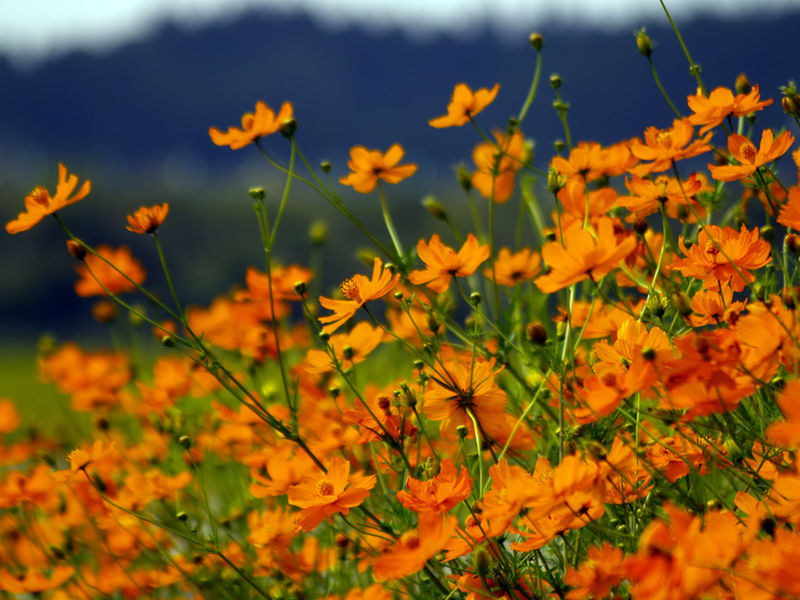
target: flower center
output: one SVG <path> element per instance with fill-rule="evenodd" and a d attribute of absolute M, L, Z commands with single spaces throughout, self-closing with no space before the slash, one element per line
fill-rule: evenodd
<path fill-rule="evenodd" d="M 317 484 L 316 489 L 318 494 L 322 496 L 328 496 L 333 495 L 334 491 L 334 485 L 330 480 L 326 479 L 321 479 Z"/>
<path fill-rule="evenodd" d="M 745 142 L 740 149 L 741 158 L 748 163 L 753 164 L 755 160 L 757 153 L 755 146 L 751 143 Z"/>
<path fill-rule="evenodd" d="M 30 192 L 29 196 L 34 203 L 39 206 L 43 208 L 47 208 L 49 206 L 51 198 L 47 189 L 43 186 L 37 186 Z"/>
<path fill-rule="evenodd" d="M 340 293 L 347 298 L 354 300 L 359 300 L 359 286 L 352 278 L 348 278 L 343 281 L 340 285 Z"/>
<path fill-rule="evenodd" d="M 663 148 L 669 148 L 672 146 L 671 133 L 670 131 L 660 131 L 655 138 L 656 143 Z"/>
<path fill-rule="evenodd" d="M 420 544 L 420 540 L 418 534 L 414 531 L 403 533 L 402 539 L 402 543 L 405 548 L 412 550 L 419 548 Z"/>

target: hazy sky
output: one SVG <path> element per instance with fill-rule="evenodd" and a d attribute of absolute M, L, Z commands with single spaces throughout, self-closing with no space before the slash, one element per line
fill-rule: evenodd
<path fill-rule="evenodd" d="M 493 26 L 529 29 L 550 20 L 586 23 L 608 27 L 637 27 L 643 20 L 659 18 L 662 8 L 657 0 L 269 0 L 0 0 L 0 52 L 15 61 L 30 62 L 73 48 L 98 49 L 112 47 L 143 35 L 166 18 L 186 26 L 201 25 L 211 20 L 232 19 L 248 8 L 267 7 L 284 12 L 306 11 L 322 23 L 338 27 L 355 23 L 377 28 L 400 27 L 413 34 L 425 35 L 442 30 L 461 30 L 489 21 Z M 674 17 L 685 19 L 699 13 L 736 16 L 800 6 L 800 0 L 666 0 Z"/>

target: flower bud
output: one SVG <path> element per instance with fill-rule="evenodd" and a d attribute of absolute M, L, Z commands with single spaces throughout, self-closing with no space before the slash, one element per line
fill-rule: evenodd
<path fill-rule="evenodd" d="M 787 234 L 784 240 L 784 242 L 788 250 L 793 253 L 796 254 L 800 253 L 800 237 L 796 234 Z"/>
<path fill-rule="evenodd" d="M 560 154 L 560 153 L 564 151 L 565 147 L 565 143 L 564 140 L 560 139 L 555 139 L 553 143 L 553 147 L 555 152 Z"/>
<path fill-rule="evenodd" d="M 489 570 L 491 562 L 491 556 L 484 546 L 478 546 L 473 553 L 473 566 L 477 575 L 482 578 L 486 578 L 489 574 Z"/>
<path fill-rule="evenodd" d="M 759 235 L 761 238 L 771 244 L 774 242 L 776 235 L 775 229 L 770 225 L 765 225 L 760 228 Z"/>
<path fill-rule="evenodd" d="M 262 187 L 253 187 L 248 190 L 249 196 L 254 200 L 259 201 L 264 200 L 266 196 L 266 190 Z"/>
<path fill-rule="evenodd" d="M 684 317 L 691 315 L 693 311 L 691 307 L 691 303 L 687 295 L 683 292 L 675 292 L 670 297 L 670 302 L 679 314 Z"/>
<path fill-rule="evenodd" d="M 791 287 L 787 286 L 781 292 L 781 298 L 784 305 L 788 310 L 794 310 L 797 306 L 797 302 L 800 297 L 800 286 L 795 286 Z"/>
<path fill-rule="evenodd" d="M 322 160 L 320 164 L 320 168 L 323 172 L 323 173 L 327 174 L 331 171 L 332 167 L 332 165 L 330 161 L 326 160 Z"/>
<path fill-rule="evenodd" d="M 467 438 L 468 432 L 468 428 L 464 425 L 463 424 L 456 427 L 456 431 L 458 438 L 463 439 Z"/>
<path fill-rule="evenodd" d="M 280 134 L 287 138 L 291 138 L 294 134 L 297 128 L 297 122 L 294 117 L 289 117 L 280 124 L 279 129 Z"/>
<path fill-rule="evenodd" d="M 457 169 L 456 175 L 459 183 L 462 188 L 465 192 L 469 192 L 472 189 L 471 176 L 464 165 L 460 164 Z"/>
<path fill-rule="evenodd" d="M 73 239 L 69 239 L 66 243 L 67 250 L 74 259 L 82 261 L 85 258 L 87 251 L 81 242 Z"/>
<path fill-rule="evenodd" d="M 556 194 L 565 186 L 566 182 L 566 178 L 562 175 L 558 173 L 554 168 L 550 168 L 548 172 L 547 181 L 547 186 L 550 191 Z"/>
<path fill-rule="evenodd" d="M 188 519 L 188 515 L 185 511 L 181 511 L 176 514 L 176 518 L 180 521 L 185 523 Z"/>
<path fill-rule="evenodd" d="M 542 34 L 536 32 L 532 32 L 529 37 L 529 41 L 531 45 L 536 51 L 540 51 L 543 46 L 543 42 L 544 42 Z"/>
<path fill-rule="evenodd" d="M 533 321 L 535 322 L 529 322 L 526 326 L 526 335 L 528 340 L 538 345 L 544 345 L 547 340 L 547 331 L 542 323 Z"/>
<path fill-rule="evenodd" d="M 738 94 L 748 94 L 751 90 L 751 84 L 746 74 L 742 72 L 737 77 L 735 83 L 735 89 Z"/>
<path fill-rule="evenodd" d="M 555 73 L 550 76 L 549 81 L 550 85 L 554 90 L 558 90 L 561 86 L 562 82 L 561 75 Z"/>
<path fill-rule="evenodd" d="M 444 208 L 433 195 L 429 195 L 422 199 L 422 204 L 433 217 L 439 220 L 447 220 L 447 214 Z"/>
<path fill-rule="evenodd" d="M 178 442 L 185 450 L 189 450 L 191 448 L 192 442 L 190 437 L 186 435 L 183 435 L 178 438 Z"/>
<path fill-rule="evenodd" d="M 98 323 L 105 324 L 113 322 L 117 315 L 117 309 L 115 304 L 109 300 L 100 300 L 92 305 L 92 313 L 93 317 Z"/>
<path fill-rule="evenodd" d="M 651 40 L 647 34 L 645 29 L 643 28 L 636 32 L 636 42 L 638 50 L 641 54 L 647 58 L 651 56 L 653 49 L 653 44 Z"/>
<path fill-rule="evenodd" d="M 293 287 L 295 292 L 299 295 L 303 296 L 307 290 L 307 283 L 301 280 L 296 282 L 295 282 Z"/>
<path fill-rule="evenodd" d="M 640 352 L 645 361 L 649 362 L 653 362 L 656 357 L 656 353 L 654 349 L 650 347 L 646 347 Z"/>
<path fill-rule="evenodd" d="M 308 235 L 310 240 L 313 245 L 319 246 L 325 243 L 328 231 L 327 224 L 323 221 L 317 220 L 312 222 L 308 231 Z"/>
<path fill-rule="evenodd" d="M 469 298 L 472 305 L 476 307 L 481 304 L 482 300 L 482 297 L 480 293 L 476 291 L 471 293 Z"/>

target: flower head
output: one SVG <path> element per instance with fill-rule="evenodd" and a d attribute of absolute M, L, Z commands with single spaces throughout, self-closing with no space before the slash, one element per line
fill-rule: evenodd
<path fill-rule="evenodd" d="M 729 227 L 722 228 L 712 225 L 705 225 L 699 234 L 697 243 L 687 249 L 682 236 L 679 241 L 679 246 L 687 258 L 674 261 L 671 268 L 680 271 L 685 275 L 703 280 L 703 289 L 717 289 L 720 284 L 730 285 L 734 292 L 741 292 L 747 283 L 753 281 L 754 277 L 749 271 L 761 268 L 771 261 L 770 244 L 759 237 L 758 228 L 748 231 L 743 224 L 739 232 Z"/>
<path fill-rule="evenodd" d="M 161 205 L 155 205 L 151 207 L 141 207 L 132 214 L 127 215 L 128 224 L 126 227 L 129 231 L 142 234 L 152 234 L 164 221 L 169 211 L 169 204 L 165 203 Z"/>
<path fill-rule="evenodd" d="M 337 513 L 348 515 L 350 508 L 361 505 L 377 481 L 376 475 L 366 476 L 361 473 L 350 473 L 350 463 L 345 459 L 337 456 L 331 460 L 326 474 L 319 476 L 307 476 L 300 484 L 290 487 L 288 491 L 288 503 L 302 508 L 297 518 L 297 527 L 305 531 L 310 531 L 317 527 L 325 518 Z"/>
<path fill-rule="evenodd" d="M 548 242 L 542 250 L 542 256 L 551 270 L 548 274 L 541 276 L 534 281 L 542 292 L 551 293 L 590 277 L 596 281 L 615 269 L 618 265 L 637 245 L 634 236 L 627 235 L 619 239 L 615 233 L 612 219 L 604 218 L 598 221 L 596 237 L 588 230 L 576 225 L 563 232 L 563 241 Z"/>
<path fill-rule="evenodd" d="M 136 289 L 136 285 L 144 282 L 146 274 L 143 266 L 131 253 L 127 245 L 116 248 L 106 245 L 99 245 L 96 250 L 99 255 L 87 254 L 83 262 L 76 267 L 80 278 L 75 284 L 75 290 L 78 296 L 87 297 L 98 295 L 117 294 L 129 292 Z"/>
<path fill-rule="evenodd" d="M 373 272 L 371 278 L 358 274 L 341 282 L 340 291 L 346 299 L 342 300 L 320 297 L 320 303 L 323 307 L 334 311 L 333 315 L 327 315 L 319 318 L 320 322 L 324 324 L 322 331 L 326 333 L 332 333 L 353 316 L 358 309 L 368 301 L 382 297 L 391 291 L 397 283 L 400 275 L 393 275 L 388 269 L 384 269 L 380 260 L 376 257 L 373 263 Z"/>
<path fill-rule="evenodd" d="M 406 484 L 409 491 L 401 490 L 397 492 L 397 498 L 403 506 L 418 513 L 431 512 L 447 512 L 463 500 L 468 497 L 472 489 L 472 480 L 464 467 L 457 473 L 452 459 L 447 458 L 442 461 L 439 474 L 428 480 L 422 481 L 409 476 Z"/>
<path fill-rule="evenodd" d="M 241 120 L 242 128 L 230 127 L 225 133 L 214 127 L 209 127 L 209 134 L 214 144 L 221 146 L 228 146 L 234 150 L 247 146 L 260 138 L 277 132 L 280 128 L 282 123 L 293 116 L 293 108 L 291 102 L 284 102 L 277 116 L 264 102 L 258 100 L 254 113 L 245 113 Z"/>
<path fill-rule="evenodd" d="M 46 216 L 54 213 L 58 210 L 69 205 L 77 202 L 87 196 L 91 190 L 91 181 L 85 181 L 79 190 L 73 195 L 78 182 L 78 177 L 73 174 L 68 176 L 66 167 L 59 162 L 59 179 L 55 195 L 51 196 L 48 190 L 43 186 L 36 186 L 25 198 L 25 212 L 19 214 L 17 219 L 11 221 L 6 224 L 6 232 L 14 234 L 31 229 Z"/>
<path fill-rule="evenodd" d="M 776 140 L 771 129 L 765 129 L 762 134 L 758 150 L 749 138 L 738 134 L 731 134 L 728 139 L 728 149 L 732 156 L 737 160 L 739 164 L 718 166 L 709 164 L 708 166 L 714 179 L 721 181 L 731 181 L 748 177 L 754 173 L 759 167 L 780 157 L 787 151 L 794 141 L 794 137 L 787 131 L 783 132 Z"/>
<path fill-rule="evenodd" d="M 418 242 L 417 251 L 420 258 L 426 265 L 426 269 L 413 271 L 409 275 L 409 280 L 416 285 L 426 285 L 436 292 L 441 293 L 445 291 L 449 285 L 452 277 L 456 276 L 465 277 L 471 275 L 481 263 L 489 257 L 489 248 L 487 244 L 480 246 L 474 235 L 470 233 L 461 249 L 457 252 L 441 242 L 438 234 L 434 234 L 429 243 L 424 240 Z"/>
<path fill-rule="evenodd" d="M 420 514 L 418 529 L 407 531 L 382 555 L 376 559 L 373 565 L 374 576 L 377 581 L 384 581 L 388 579 L 398 579 L 415 573 L 423 569 L 428 560 L 444 548 L 456 529 L 456 521 L 454 517 L 442 517 L 435 513 Z"/>
<path fill-rule="evenodd" d="M 644 133 L 644 144 L 636 139 L 631 145 L 631 153 L 641 160 L 651 162 L 640 164 L 631 171 L 642 177 L 650 172 L 661 172 L 669 169 L 674 161 L 693 157 L 712 149 L 708 143 L 711 137 L 710 133 L 702 138 L 694 140 L 694 131 L 691 122 L 687 119 L 675 119 L 670 129 L 658 129 L 654 127 L 647 128 Z"/>
<path fill-rule="evenodd" d="M 720 124 L 728 116 L 740 117 L 762 109 L 772 103 L 772 98 L 760 102 L 760 94 L 758 85 L 754 85 L 749 93 L 735 96 L 728 88 L 720 87 L 713 90 L 708 97 L 704 96 L 699 87 L 696 94 L 687 97 L 688 105 L 694 114 L 689 116 L 689 122 L 693 125 L 703 125 L 699 132 L 700 136 Z"/>
<path fill-rule="evenodd" d="M 490 90 L 486 88 L 481 88 L 474 92 L 465 83 L 460 83 L 455 86 L 451 100 L 447 108 L 447 115 L 428 120 L 431 127 L 440 128 L 455 126 L 463 126 L 474 116 L 480 112 L 494 100 L 499 90 L 499 82 Z"/>
<path fill-rule="evenodd" d="M 524 152 L 524 138 L 522 132 L 518 130 L 509 136 L 498 132 L 494 132 L 496 143 L 484 142 L 479 144 L 474 148 L 472 157 L 477 169 L 471 177 L 471 183 L 484 197 L 498 203 L 505 203 L 512 195 L 514 190 L 515 174 L 521 168 Z"/>
<path fill-rule="evenodd" d="M 357 191 L 363 193 L 371 193 L 380 179 L 393 184 L 411 176 L 417 171 L 417 164 L 398 165 L 404 154 L 404 149 L 398 144 L 393 144 L 385 154 L 377 150 L 369 150 L 362 146 L 356 146 L 351 149 L 348 165 L 352 172 L 339 180 L 341 184 L 351 186 Z"/>

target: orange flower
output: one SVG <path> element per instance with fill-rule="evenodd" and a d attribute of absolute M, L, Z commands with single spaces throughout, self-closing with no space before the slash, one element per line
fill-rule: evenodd
<path fill-rule="evenodd" d="M 494 132 L 496 143 L 485 142 L 477 145 L 473 151 L 473 160 L 477 168 L 471 179 L 472 185 L 480 192 L 482 196 L 498 203 L 504 203 L 512 196 L 514 189 L 515 174 L 522 166 L 524 150 L 524 138 L 522 132 L 516 131 L 510 136 L 498 132 Z"/>
<path fill-rule="evenodd" d="M 776 401 L 781 410 L 786 418 L 785 422 L 777 422 L 770 425 L 766 431 L 767 437 L 771 442 L 779 445 L 791 447 L 800 447 L 800 380 L 794 379 L 789 381 L 779 395 Z"/>
<path fill-rule="evenodd" d="M 418 529 L 405 532 L 383 555 L 376 559 L 373 565 L 373 572 L 376 580 L 380 582 L 389 579 L 396 579 L 414 574 L 424 568 L 426 562 L 444 548 L 455 530 L 456 520 L 452 517 L 441 517 L 435 513 L 424 513 L 419 516 Z"/>
<path fill-rule="evenodd" d="M 591 597 L 598 598 L 604 598 L 608 596 L 611 588 L 619 585 L 624 577 L 623 562 L 624 557 L 622 550 L 615 548 L 606 542 L 600 547 L 594 546 L 590 547 L 587 553 L 587 559 L 576 569 L 569 567 L 564 577 L 564 583 L 575 588 L 566 594 L 567 600 L 579 600 Z"/>
<path fill-rule="evenodd" d="M 340 284 L 340 291 L 347 300 L 337 300 L 324 297 L 320 297 L 319 301 L 324 308 L 333 310 L 334 314 L 320 317 L 319 321 L 324 324 L 322 331 L 326 333 L 332 333 L 352 317 L 359 308 L 368 301 L 379 298 L 389 293 L 397 283 L 400 275 L 393 275 L 388 269 L 384 269 L 380 259 L 376 257 L 373 264 L 373 272 L 371 278 L 359 274 L 347 279 Z"/>
<path fill-rule="evenodd" d="M 794 141 L 794 137 L 787 131 L 783 132 L 776 140 L 771 129 L 765 129 L 762 133 L 760 144 L 758 150 L 751 140 L 744 136 L 736 134 L 731 134 L 728 139 L 728 149 L 731 154 L 739 163 L 738 165 L 729 165 L 717 166 L 709 164 L 708 166 L 714 179 L 721 181 L 731 181 L 748 177 L 754 173 L 761 166 L 776 159 L 784 154 Z"/>
<path fill-rule="evenodd" d="M 703 289 L 717 288 L 719 284 L 730 285 L 734 292 L 741 292 L 747 283 L 753 281 L 754 277 L 748 270 L 759 269 L 771 261 L 769 243 L 759 238 L 758 227 L 748 232 L 743 224 L 739 233 L 729 227 L 722 228 L 712 225 L 705 225 L 699 234 L 697 243 L 687 249 L 682 236 L 679 240 L 679 246 L 687 258 L 674 261 L 671 268 L 682 272 L 684 276 L 688 276 L 703 280 Z"/>
<path fill-rule="evenodd" d="M 740 117 L 762 109 L 772 103 L 772 99 L 760 101 L 759 85 L 754 85 L 749 94 L 738 94 L 735 98 L 729 88 L 719 87 L 712 91 L 708 97 L 704 96 L 699 87 L 695 96 L 689 95 L 687 99 L 689 108 L 694 112 L 689 117 L 689 122 L 693 125 L 703 125 L 699 132 L 701 136 L 719 124 L 728 116 Z"/>
<path fill-rule="evenodd" d="M 563 241 L 547 242 L 542 251 L 542 256 L 552 271 L 534 281 L 542 292 L 551 293 L 590 277 L 595 281 L 600 279 L 613 270 L 636 246 L 636 240 L 634 236 L 627 235 L 619 241 L 614 232 L 614 225 L 611 219 L 603 218 L 598 221 L 596 237 L 588 230 L 577 225 L 563 232 Z"/>
<path fill-rule="evenodd" d="M 635 176 L 630 180 L 625 181 L 626 188 L 631 192 L 632 196 L 621 196 L 617 198 L 618 204 L 635 213 L 638 219 L 658 211 L 659 204 L 664 204 L 668 215 L 674 218 L 678 216 L 681 208 L 688 212 L 687 205 L 692 202 L 694 196 L 702 187 L 702 181 L 692 173 L 687 180 L 682 182 L 665 175 L 658 176 L 653 181 Z"/>
<path fill-rule="evenodd" d="M 416 285 L 426 285 L 438 293 L 443 293 L 448 287 L 453 276 L 465 277 L 471 275 L 481 263 L 489 257 L 489 247 L 487 243 L 480 247 L 476 237 L 470 233 L 462 247 L 457 253 L 452 249 L 441 242 L 438 234 L 434 234 L 429 243 L 423 239 L 418 242 L 417 249 L 418 255 L 428 268 L 421 270 L 415 270 L 409 274 L 409 280 Z"/>
<path fill-rule="evenodd" d="M 474 425 L 467 411 L 472 412 L 482 430 L 494 439 L 500 438 L 507 428 L 507 422 L 505 418 L 506 394 L 494 381 L 496 375 L 501 369 L 494 371 L 495 359 L 487 361 L 469 356 L 461 360 L 446 361 L 441 368 L 441 373 L 432 374 L 430 384 L 424 395 L 424 408 L 425 416 L 434 421 L 441 421 L 440 430 L 442 436 L 448 439 L 455 439 L 456 429 L 460 424 L 468 427 L 469 437 L 475 438 Z"/>
<path fill-rule="evenodd" d="M 577 178 L 585 182 L 591 181 L 601 176 L 604 172 L 604 159 L 602 146 L 595 142 L 579 142 L 570 152 L 568 158 L 557 156 L 551 160 L 551 167 L 558 173 L 570 179 Z"/>
<path fill-rule="evenodd" d="M 380 179 L 393 184 L 411 176 L 417 171 L 417 164 L 398 165 L 404 154 L 404 149 L 398 144 L 393 144 L 384 155 L 378 150 L 369 150 L 362 146 L 356 146 L 351 149 L 348 165 L 352 172 L 339 180 L 341 184 L 351 186 L 360 193 L 371 193 Z"/>
<path fill-rule="evenodd" d="M 306 373 L 323 373 L 333 371 L 338 363 L 340 369 L 348 369 L 353 365 L 365 360 L 368 354 L 374 350 L 383 338 L 383 330 L 377 327 L 373 327 L 364 321 L 354 326 L 350 333 L 344 334 L 337 334 L 331 337 L 328 342 L 336 359 L 336 363 L 326 350 L 310 349 L 306 356 Z"/>
<path fill-rule="evenodd" d="M 692 297 L 691 306 L 693 313 L 688 318 L 693 327 L 701 327 L 706 325 L 719 324 L 724 321 L 732 320 L 745 308 L 746 302 L 733 301 L 733 291 L 730 286 L 724 285 L 721 290 L 717 289 L 700 290 Z"/>
<path fill-rule="evenodd" d="M 310 531 L 317 527 L 324 519 L 337 513 L 348 515 L 350 508 L 361 505 L 377 482 L 376 475 L 366 476 L 361 473 L 350 474 L 350 463 L 345 459 L 337 456 L 332 459 L 325 474 L 320 477 L 308 476 L 300 484 L 290 487 L 288 491 L 288 503 L 302 509 L 297 517 L 298 530 Z"/>
<path fill-rule="evenodd" d="M 409 476 L 406 483 L 409 491 L 401 490 L 397 492 L 397 498 L 403 506 L 418 513 L 431 512 L 443 513 L 447 512 L 469 496 L 472 488 L 472 481 L 467 471 L 462 467 L 458 475 L 452 459 L 446 458 L 441 462 L 440 471 L 436 476 L 426 481 L 422 481 Z"/>
<path fill-rule="evenodd" d="M 141 207 L 132 214 L 127 215 L 128 224 L 126 227 L 129 231 L 142 234 L 152 234 L 164 221 L 169 211 L 169 204 L 165 202 L 163 205 L 155 205 L 151 207 Z"/>
<path fill-rule="evenodd" d="M 525 248 L 513 254 L 509 249 L 504 247 L 499 252 L 494 267 L 494 274 L 499 285 L 515 287 L 519 282 L 532 279 L 541 271 L 541 258 L 538 253 L 534 252 L 529 248 Z M 483 274 L 488 278 L 493 278 L 493 272 L 491 268 L 486 268 Z"/>
<path fill-rule="evenodd" d="M 796 230 L 800 230 L 800 187 L 794 186 L 788 190 L 788 201 L 781 209 L 777 219 L 779 223 L 789 228 Z"/>
<path fill-rule="evenodd" d="M 494 100 L 499 90 L 499 82 L 490 90 L 486 88 L 481 88 L 474 92 L 464 83 L 460 83 L 455 86 L 451 100 L 447 108 L 448 114 L 428 121 L 432 127 L 441 128 L 456 126 L 463 126 L 474 116 L 480 112 Z"/>
<path fill-rule="evenodd" d="M 140 285 L 144 282 L 146 274 L 144 268 L 139 261 L 132 256 L 130 250 L 126 245 L 115 249 L 107 245 L 99 245 L 96 250 L 102 258 L 88 253 L 83 262 L 76 267 L 80 277 L 75 286 L 76 293 L 83 298 L 95 295 L 107 295 L 106 289 L 111 293 L 116 295 L 136 290 L 136 284 Z M 110 266 L 108 262 L 115 266 Z M 102 286 L 97 281 L 101 282 Z"/>
<path fill-rule="evenodd" d="M 55 196 L 51 197 L 49 192 L 44 186 L 37 186 L 25 197 L 25 205 L 26 211 L 18 215 L 17 219 L 11 221 L 6 224 L 6 232 L 14 234 L 31 229 L 45 217 L 69 205 L 77 202 L 87 196 L 91 190 L 91 182 L 86 180 L 76 194 L 72 195 L 78 182 L 78 177 L 74 174 L 67 176 L 67 168 L 59 162 L 59 179 Z"/>
<path fill-rule="evenodd" d="M 293 116 L 293 108 L 291 102 L 284 102 L 277 116 L 264 102 L 258 100 L 254 113 L 245 113 L 241 118 L 242 129 L 230 126 L 225 134 L 215 127 L 209 127 L 209 134 L 214 144 L 221 146 L 228 146 L 234 150 L 244 147 L 254 142 L 261 137 L 272 134 L 279 130 L 282 123 Z"/>
<path fill-rule="evenodd" d="M 694 157 L 711 149 L 708 143 L 711 137 L 710 133 L 701 139 L 693 140 L 694 134 L 693 127 L 688 119 L 674 119 L 672 128 L 661 130 L 654 127 L 647 128 L 644 133 L 644 143 L 634 139 L 631 145 L 631 154 L 644 161 L 653 161 L 646 164 L 641 164 L 630 171 L 642 177 L 650 172 L 659 172 L 669 169 L 674 161 Z"/>
<path fill-rule="evenodd" d="M 38 594 L 59 587 L 74 575 L 75 571 L 74 567 L 67 565 L 61 565 L 53 568 L 49 576 L 45 576 L 41 570 L 33 569 L 29 569 L 23 574 L 16 576 L 12 575 L 8 570 L 4 569 L 0 572 L 0 589 L 13 594 Z"/>

